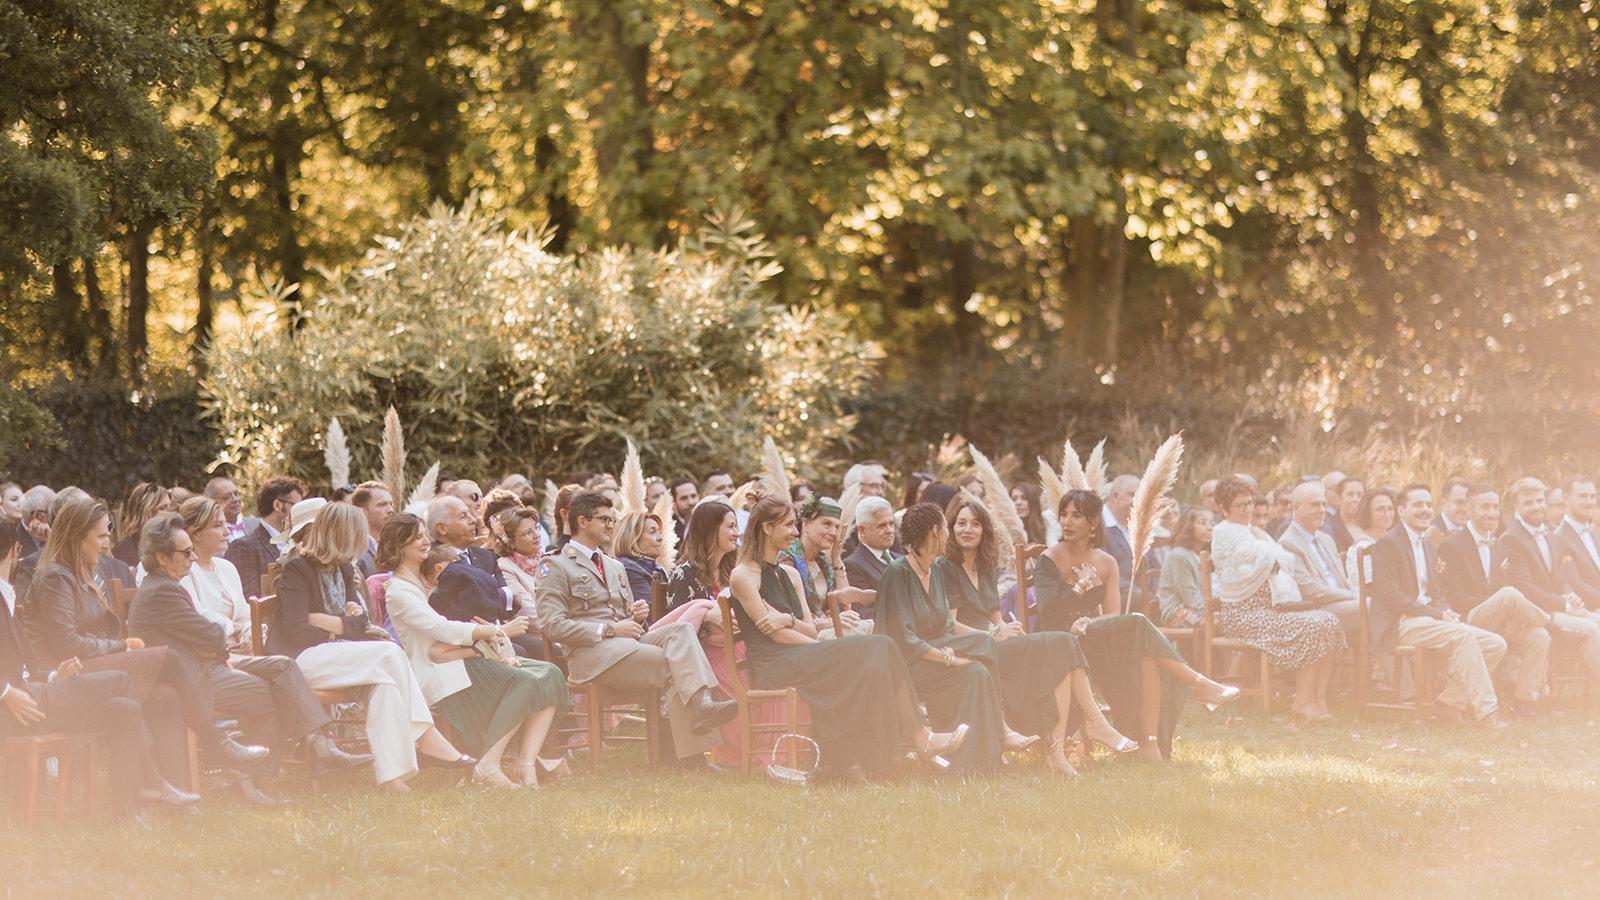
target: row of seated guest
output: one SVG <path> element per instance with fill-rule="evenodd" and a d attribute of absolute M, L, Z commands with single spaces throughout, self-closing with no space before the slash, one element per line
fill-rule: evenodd
<path fill-rule="evenodd" d="M 0 515 L 0 737 L 54 733 L 83 734 L 96 736 L 109 759 L 113 811 L 121 818 L 139 818 L 141 802 L 183 807 L 197 803 L 200 797 L 176 789 L 162 776 L 149 749 L 152 740 L 141 705 L 134 696 L 133 680 L 125 672 L 110 670 L 87 673 L 80 658 L 70 656 L 52 668 L 38 668 L 29 636 L 17 619 L 18 595 L 13 582 L 20 553 L 23 529 L 19 520 Z"/>
<path fill-rule="evenodd" d="M 52 518 L 52 530 L 29 588 L 19 601 L 18 615 L 35 655 L 29 666 L 35 671 L 49 671 L 74 658 L 89 672 L 116 670 L 127 674 L 154 741 L 156 759 L 167 781 L 182 781 L 188 770 L 187 730 L 195 734 L 208 763 L 235 768 L 257 762 L 267 755 L 267 748 L 236 743 L 215 725 L 209 694 L 180 654 L 158 647 L 146 647 L 140 637 L 123 637 L 124 624 L 112 610 L 106 593 L 95 580 L 94 562 L 108 551 L 111 537 L 110 513 L 104 505 L 84 495 L 65 502 Z"/>

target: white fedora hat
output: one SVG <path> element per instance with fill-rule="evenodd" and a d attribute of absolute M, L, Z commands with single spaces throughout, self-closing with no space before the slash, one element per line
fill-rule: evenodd
<path fill-rule="evenodd" d="M 273 543 L 284 548 L 291 546 L 294 536 L 313 521 L 320 510 L 329 504 L 325 498 L 314 497 L 301 500 L 292 506 L 289 526 L 273 538 Z"/>

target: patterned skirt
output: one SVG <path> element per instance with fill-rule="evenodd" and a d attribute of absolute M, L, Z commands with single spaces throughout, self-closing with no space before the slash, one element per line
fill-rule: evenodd
<path fill-rule="evenodd" d="M 1223 636 L 1235 639 L 1267 653 L 1278 668 L 1296 670 L 1312 665 L 1331 653 L 1342 652 L 1348 645 L 1338 620 L 1332 613 L 1319 610 L 1293 612 L 1279 611 L 1272 608 L 1270 583 L 1265 581 L 1254 593 L 1242 601 L 1222 604 L 1218 618 L 1219 629 Z"/>

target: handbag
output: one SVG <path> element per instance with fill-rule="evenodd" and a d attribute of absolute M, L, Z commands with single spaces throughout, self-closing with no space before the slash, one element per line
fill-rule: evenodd
<path fill-rule="evenodd" d="M 802 770 L 772 763 L 767 766 L 766 770 L 769 777 L 781 783 L 802 786 L 810 783 L 820 769 L 821 753 L 819 745 L 810 737 L 792 733 L 786 733 L 778 736 L 773 745 L 772 754 L 776 758 L 779 748 L 787 738 L 811 744 L 815 760 L 809 770 Z"/>

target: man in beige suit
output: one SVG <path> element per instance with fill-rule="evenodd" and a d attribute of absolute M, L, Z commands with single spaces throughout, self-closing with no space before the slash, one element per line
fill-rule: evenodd
<path fill-rule="evenodd" d="M 609 546 L 616 518 L 609 498 L 589 490 L 575 495 L 567 513 L 572 537 L 562 549 L 540 561 L 536 605 L 542 631 L 565 649 L 570 679 L 579 684 L 593 682 L 627 692 L 651 687 L 666 688 L 674 745 L 680 758 L 695 756 L 722 743 L 717 728 L 737 715 L 736 702 L 715 700 L 716 677 L 701 648 L 694 627 L 683 621 L 645 632 L 648 601 L 632 598 L 625 568 L 596 548 Z"/>
<path fill-rule="evenodd" d="M 1322 483 L 1308 480 L 1297 485 L 1290 494 L 1292 517 L 1278 542 L 1295 556 L 1294 577 L 1303 599 L 1337 616 L 1351 647 L 1356 646 L 1359 632 L 1359 610 L 1355 593 L 1348 585 L 1344 568 L 1340 563 L 1333 537 L 1320 530 L 1327 516 L 1326 493 Z"/>

